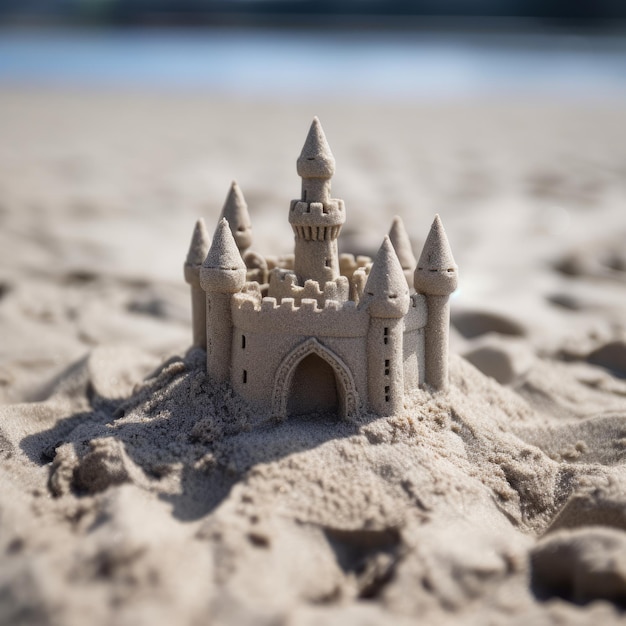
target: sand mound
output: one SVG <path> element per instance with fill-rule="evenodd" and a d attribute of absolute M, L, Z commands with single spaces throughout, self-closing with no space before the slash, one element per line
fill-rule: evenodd
<path fill-rule="evenodd" d="M 496 333 L 508 336 L 525 336 L 527 332 L 523 325 L 519 322 L 501 314 L 485 311 L 459 311 L 452 314 L 452 323 L 461 334 L 467 338 L 474 338 L 489 333 Z"/>
<path fill-rule="evenodd" d="M 601 597 L 622 601 L 619 570 L 606 569 L 615 585 L 600 593 L 594 575 L 577 584 L 557 572 L 589 571 L 588 556 L 596 547 L 580 548 L 578 534 L 544 540 L 532 553 L 535 590 L 527 585 L 528 558 L 535 536 L 549 527 L 571 526 L 570 517 L 594 524 L 612 523 L 616 508 L 591 497 L 588 485 L 616 478 L 610 467 L 617 461 L 598 453 L 586 460 L 553 455 L 543 439 L 529 443 L 545 420 L 526 402 L 458 358 L 452 360 L 452 389 L 448 395 L 413 394 L 401 415 L 383 419 L 365 415 L 353 423 L 322 415 L 276 423 L 260 416 L 236 399 L 228 387 L 211 387 L 204 373 L 204 353 L 194 349 L 184 358 L 171 358 L 141 382 L 139 374 L 147 365 L 144 353 L 101 349 L 69 370 L 50 398 L 25 410 L 24 405 L 2 408 L 3 462 L 16 478 L 20 506 L 11 508 L 4 543 L 12 579 L 5 576 L 6 616 L 16 616 L 27 601 L 42 615 L 58 609 L 65 623 L 81 623 L 87 603 L 93 622 L 146 620 L 162 611 L 190 623 L 209 613 L 226 623 L 249 624 L 286 618 L 302 625 L 331 606 L 354 623 L 400 620 L 411 615 L 485 617 L 487 610 L 505 615 L 510 608 L 509 590 L 515 589 L 516 604 L 535 608 L 535 594 L 560 594 L 578 601 Z M 593 441 L 613 437 L 619 419 L 595 421 Z M 45 528 L 34 543 L 18 520 L 31 508 L 28 523 Z M 80 589 L 55 610 L 54 595 L 78 584 Z M 546 573 L 546 556 L 558 565 L 556 578 Z M 583 497 L 591 514 L 574 514 Z M 614 538 L 602 548 L 607 555 L 622 539 Z M 69 536 L 75 549 L 69 555 L 63 548 Z M 22 465 L 39 466 L 38 472 L 19 471 Z M 5 511 L 9 494 L 0 500 Z"/>
<path fill-rule="evenodd" d="M 626 536 L 622 532 L 606 528 L 595 528 L 558 532 L 541 541 L 532 551 L 532 569 L 533 583 L 538 593 L 547 596 L 555 595 L 570 598 L 576 602 L 587 602 L 598 599 L 611 600 L 622 604 L 626 603 Z"/>
<path fill-rule="evenodd" d="M 594 350 L 588 355 L 587 359 L 590 363 L 602 366 L 612 371 L 621 377 L 626 379 L 626 341 L 622 340 L 617 340 L 609 342 Z"/>
<path fill-rule="evenodd" d="M 526 344 L 517 340 L 509 338 L 506 340 L 490 332 L 487 336 L 476 342 L 463 355 L 467 360 L 484 374 L 493 378 L 501 384 L 507 385 L 520 381 L 531 368 L 534 357 Z"/>
<path fill-rule="evenodd" d="M 580 491 L 572 496 L 553 521 L 549 529 L 550 531 L 565 528 L 573 528 L 584 526 L 601 525 L 626 530 L 626 507 L 624 507 L 624 500 L 626 485 L 623 481 L 611 479 L 606 484 Z"/>

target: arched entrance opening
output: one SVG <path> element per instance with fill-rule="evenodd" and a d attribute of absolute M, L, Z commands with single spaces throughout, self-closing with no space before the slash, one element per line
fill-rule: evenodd
<path fill-rule="evenodd" d="M 336 377 L 332 367 L 329 363 L 313 352 L 301 360 L 298 364 L 293 374 L 288 394 L 287 405 L 287 415 L 292 416 L 305 415 L 313 413 L 332 413 L 339 414 L 340 410 Z"/>
<path fill-rule="evenodd" d="M 275 377 L 272 398 L 272 415 L 282 420 L 290 415 L 300 415 L 318 412 L 333 412 L 341 417 L 350 418 L 358 414 L 358 396 L 352 374 L 346 365 L 337 355 L 314 339 L 310 338 L 294 348 L 285 358 L 278 369 Z"/>

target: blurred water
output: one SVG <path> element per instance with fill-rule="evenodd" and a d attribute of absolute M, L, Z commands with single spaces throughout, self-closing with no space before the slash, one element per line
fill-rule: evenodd
<path fill-rule="evenodd" d="M 126 31 L 86 31 L 0 32 L 0 85 L 25 85 L 212 90 L 219 93 L 261 96 L 284 96 L 294 98 L 352 96 L 380 99 L 432 96 L 452 96 L 508 92 L 544 92 L 577 96 L 609 96 L 626 93 L 626 43 L 622 37 L 584 37 L 559 34 L 493 36 L 385 32 L 295 31 L 280 30 Z"/>

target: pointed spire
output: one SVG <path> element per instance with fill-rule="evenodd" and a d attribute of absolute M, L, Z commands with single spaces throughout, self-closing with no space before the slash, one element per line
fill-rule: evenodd
<path fill-rule="evenodd" d="M 205 224 L 204 219 L 198 219 L 194 228 L 188 253 L 186 260 L 186 264 L 192 266 L 201 266 L 206 256 L 210 246 L 210 237 Z"/>
<path fill-rule="evenodd" d="M 301 153 L 297 161 L 297 170 L 300 177 L 307 178 L 330 178 L 334 174 L 335 168 L 335 160 L 325 136 L 324 132 L 318 118 L 314 117 Z"/>
<path fill-rule="evenodd" d="M 247 204 L 241 190 L 236 181 L 233 180 L 228 193 L 220 215 L 220 219 L 225 218 L 228 222 L 235 239 L 238 248 L 242 252 L 248 249 L 252 243 L 251 224 Z"/>
<path fill-rule="evenodd" d="M 416 260 L 413 252 L 411 243 L 403 222 L 400 216 L 395 216 L 393 220 L 391 228 L 389 232 L 389 238 L 397 255 L 403 270 L 409 270 L 413 271 L 416 265 Z"/>
<path fill-rule="evenodd" d="M 448 295 L 456 289 L 458 278 L 458 269 L 453 257 L 449 243 L 439 215 L 436 215 L 425 243 L 415 271 L 414 280 L 415 289 L 420 292 L 433 295 Z"/>
<path fill-rule="evenodd" d="M 385 236 L 382 244 L 374 260 L 364 289 L 363 302 L 369 304 L 370 314 L 374 317 L 398 318 L 405 315 L 409 306 L 409 292 L 406 280 L 400 263 L 389 237 Z"/>
<path fill-rule="evenodd" d="M 246 267 L 240 254 L 231 231 L 227 220 L 223 217 L 219 223 L 214 235 L 210 249 L 203 264 L 204 268 L 218 269 L 223 270 L 245 270 Z"/>
<path fill-rule="evenodd" d="M 436 214 L 421 254 L 418 265 L 427 270 L 439 270 L 446 271 L 451 269 L 456 270 L 457 268 L 444 228 L 439 215 Z"/>

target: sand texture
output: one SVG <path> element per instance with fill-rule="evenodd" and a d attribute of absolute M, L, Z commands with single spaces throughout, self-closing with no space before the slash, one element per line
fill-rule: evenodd
<path fill-rule="evenodd" d="M 354 103 L 251 103 L 190 96 L 0 91 L 0 580 L 0 624 L 232 625 L 525 624 L 623 624 L 626 592 L 626 110 L 621 102 L 465 102 L 405 105 Z M 314 114 L 321 119 L 336 160 L 333 196 L 345 200 L 347 216 L 339 251 L 373 256 L 398 213 L 418 254 L 436 212 L 441 214 L 459 271 L 459 290 L 453 298 L 449 392 L 413 391 L 396 416 L 342 421 L 324 415 L 273 422 L 247 408 L 227 386 L 207 382 L 205 353 L 192 345 L 190 294 L 182 270 L 196 218 L 204 217 L 212 234 L 232 180 L 237 178 L 251 214 L 254 252 L 277 255 L 291 252 L 288 204 L 300 188 L 294 165 Z"/>

